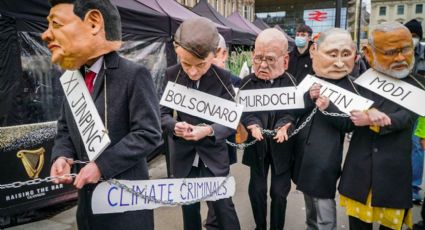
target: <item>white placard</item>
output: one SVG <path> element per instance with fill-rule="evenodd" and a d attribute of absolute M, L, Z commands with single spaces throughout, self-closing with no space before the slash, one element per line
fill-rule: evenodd
<path fill-rule="evenodd" d="M 234 177 L 229 177 L 226 182 L 226 177 L 213 177 L 209 178 L 194 178 L 172 179 L 144 180 L 139 181 L 119 180 L 119 182 L 127 186 L 138 193 L 142 193 L 144 197 L 139 197 L 130 193 L 123 189 L 107 182 L 100 183 L 95 189 L 92 196 L 92 209 L 94 214 L 115 213 L 120 213 L 128 211 L 151 209 L 166 206 L 173 206 L 172 203 L 186 203 L 206 197 L 204 201 L 213 201 L 234 196 L 235 192 L 235 182 Z M 162 201 L 165 203 L 157 203 L 153 200 Z M 212 194 L 211 197 L 207 195 Z"/>
<path fill-rule="evenodd" d="M 411 84 L 405 82 L 399 79 L 392 78 L 374 70 L 372 67 L 355 80 L 355 83 L 365 88 L 370 90 L 375 93 L 400 105 L 401 106 L 418 114 L 421 116 L 425 116 L 425 108 L 424 104 L 422 100 L 425 99 L 425 91 Z"/>
<path fill-rule="evenodd" d="M 167 107 L 207 120 L 235 129 L 236 129 L 242 114 L 243 106 L 238 104 L 235 102 L 223 99 L 219 97 L 205 93 L 195 89 L 189 88 L 173 82 L 168 82 L 161 99 L 160 104 Z"/>
<path fill-rule="evenodd" d="M 65 93 L 66 98 L 71 109 L 75 122 L 78 127 L 79 132 L 84 144 L 86 152 L 90 161 L 94 161 L 104 150 L 111 143 L 109 136 L 104 132 L 105 128 L 103 123 L 95 106 L 91 96 L 85 84 L 83 77 L 79 71 L 67 71 L 60 77 L 60 81 Z"/>
<path fill-rule="evenodd" d="M 307 92 L 314 83 L 322 85 L 320 92 L 321 95 L 328 97 L 339 110 L 349 115 L 351 111 L 356 110 L 366 110 L 370 108 L 373 103 L 373 101 L 349 91 L 343 88 L 320 79 L 316 77 L 311 75 L 307 75 L 297 88 L 303 92 Z"/>
<path fill-rule="evenodd" d="M 282 87 L 278 88 L 256 89 L 244 90 L 240 90 L 238 97 L 238 102 L 244 106 L 244 112 L 263 111 L 283 110 L 304 108 L 303 92 L 297 91 L 297 87 Z"/>

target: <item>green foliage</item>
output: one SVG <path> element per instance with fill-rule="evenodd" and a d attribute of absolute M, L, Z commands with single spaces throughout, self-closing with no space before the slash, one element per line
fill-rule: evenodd
<path fill-rule="evenodd" d="M 236 48 L 235 50 L 230 53 L 227 63 L 228 70 L 233 74 L 237 76 L 239 76 L 239 74 L 245 60 L 250 68 L 252 65 L 252 53 L 253 52 L 244 50 L 241 48 Z"/>

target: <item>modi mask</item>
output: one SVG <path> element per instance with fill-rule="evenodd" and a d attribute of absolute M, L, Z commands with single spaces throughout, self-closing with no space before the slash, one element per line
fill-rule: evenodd
<path fill-rule="evenodd" d="M 327 34 L 320 36 L 327 36 L 318 44 L 316 43 L 312 45 L 310 49 L 310 53 L 312 60 L 312 66 L 314 71 L 317 76 L 329 79 L 340 79 L 351 73 L 355 65 L 356 51 L 354 44 L 350 35 L 344 31 L 337 31 L 333 32 L 327 32 Z"/>
<path fill-rule="evenodd" d="M 106 38 L 104 19 L 100 11 L 95 9 L 88 11 L 85 15 L 83 20 L 73 13 L 74 4 L 62 3 L 52 7 L 47 18 L 49 23 L 47 30 L 42 35 L 42 39 L 48 43 L 48 47 L 52 54 L 51 59 L 52 63 L 59 64 L 63 69 L 72 70 L 78 69 L 85 64 L 90 64 L 98 57 L 115 50 L 119 49 L 121 45 L 121 41 L 108 41 Z"/>
<path fill-rule="evenodd" d="M 377 31 L 373 32 L 373 44 L 370 44 L 364 48 L 365 55 L 372 68 L 393 78 L 401 79 L 408 76 L 414 65 L 414 50 L 412 44 L 412 38 L 410 33 L 408 30 L 400 29 L 395 29 L 397 30 L 382 32 L 384 31 Z"/>

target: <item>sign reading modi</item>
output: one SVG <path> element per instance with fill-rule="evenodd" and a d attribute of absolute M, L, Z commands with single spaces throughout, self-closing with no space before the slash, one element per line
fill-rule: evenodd
<path fill-rule="evenodd" d="M 390 100 L 411 111 L 420 115 L 421 116 L 425 116 L 425 107 L 422 100 L 425 98 L 425 91 L 415 86 L 401 80 L 390 77 L 383 74 L 371 68 L 354 81 L 355 83 L 385 98 Z"/>

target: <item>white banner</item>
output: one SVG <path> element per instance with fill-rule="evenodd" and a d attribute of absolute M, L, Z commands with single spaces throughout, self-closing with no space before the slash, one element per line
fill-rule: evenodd
<path fill-rule="evenodd" d="M 423 101 L 421 101 L 425 99 L 425 91 L 415 86 L 405 82 L 401 80 L 390 77 L 378 72 L 371 68 L 354 81 L 355 83 L 365 88 L 370 90 L 375 93 L 400 105 L 401 106 L 418 114 L 421 116 L 425 116 L 425 107 Z"/>
<path fill-rule="evenodd" d="M 307 92 L 314 83 L 322 85 L 321 89 L 320 94 L 329 98 L 339 110 L 349 115 L 350 115 L 350 111 L 355 110 L 366 110 L 370 108 L 373 103 L 373 101 L 349 91 L 343 88 L 330 83 L 311 75 L 307 75 L 304 79 L 298 86 L 298 90 L 300 90 L 303 92 Z"/>
<path fill-rule="evenodd" d="M 151 209 L 166 206 L 176 206 L 173 204 L 187 203 L 204 198 L 203 201 L 213 201 L 234 196 L 235 192 L 235 181 L 233 176 L 227 178 L 225 177 L 197 178 L 167 179 L 132 181 L 124 180 L 119 180 L 119 182 L 127 186 L 138 193 L 142 193 L 143 197 L 137 196 L 119 187 L 112 185 L 107 182 L 100 183 L 95 189 L 92 196 L 92 209 L 94 214 L 115 213 L 121 213 L 127 211 Z M 161 201 L 156 203 L 154 200 Z"/>
<path fill-rule="evenodd" d="M 168 82 L 161 99 L 160 104 L 167 107 L 207 120 L 235 129 L 236 129 L 242 114 L 243 106 L 238 104 L 235 102 L 223 99 L 219 97 L 205 93 L 195 89 L 189 88 L 173 82 Z"/>
<path fill-rule="evenodd" d="M 79 132 L 84 144 L 88 156 L 91 161 L 95 160 L 104 150 L 110 143 L 110 137 L 106 134 L 104 125 L 95 106 L 91 96 L 85 84 L 83 77 L 79 71 L 67 71 L 60 77 L 60 81 L 65 93 L 66 98 L 70 107 L 76 124 L 77 124 Z"/>
<path fill-rule="evenodd" d="M 238 97 L 238 102 L 244 106 L 244 112 L 262 111 L 283 110 L 293 109 L 304 108 L 303 92 L 297 91 L 297 87 L 281 87 L 279 88 L 256 89 L 248 90 L 240 90 Z"/>

